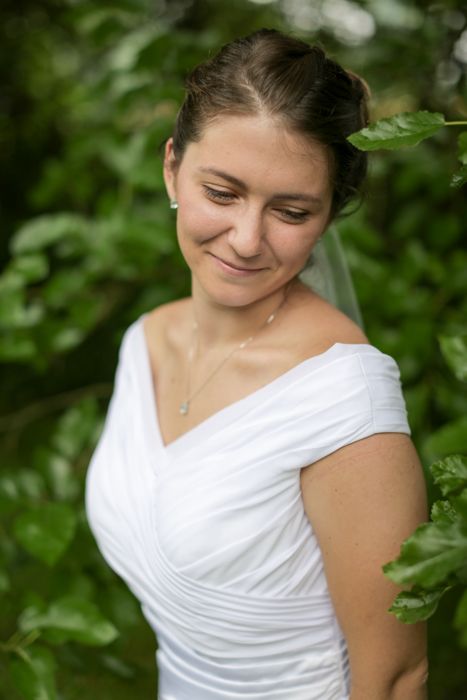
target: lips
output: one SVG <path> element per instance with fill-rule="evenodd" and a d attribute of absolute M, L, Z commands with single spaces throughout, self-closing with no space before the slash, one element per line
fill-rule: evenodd
<path fill-rule="evenodd" d="M 210 252 L 211 255 L 221 262 L 230 267 L 236 270 L 243 272 L 256 272 L 261 270 L 265 268 L 250 268 L 240 267 L 240 266 L 222 258 L 211 253 Z"/>

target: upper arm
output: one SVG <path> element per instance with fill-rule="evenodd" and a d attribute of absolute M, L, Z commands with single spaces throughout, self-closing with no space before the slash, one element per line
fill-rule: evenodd
<path fill-rule="evenodd" d="M 425 628 L 424 622 L 407 626 L 387 611 L 400 589 L 383 574 L 382 565 L 398 556 L 401 544 L 427 516 L 426 492 L 423 473 L 417 453 L 409 436 L 403 433 L 375 433 L 339 449 L 302 470 L 301 483 L 304 506 L 322 552 L 324 567 L 333 604 L 348 646 L 353 686 L 380 687 L 408 669 L 414 668 L 424 661 L 426 651 Z"/>

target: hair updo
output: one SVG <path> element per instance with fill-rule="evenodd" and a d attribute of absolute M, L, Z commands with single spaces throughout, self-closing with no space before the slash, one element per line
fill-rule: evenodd
<path fill-rule="evenodd" d="M 176 161 L 180 162 L 187 145 L 200 139 L 204 128 L 220 114 L 267 115 L 282 122 L 286 128 L 303 134 L 325 146 L 330 155 L 333 190 L 331 217 L 335 217 L 358 192 L 367 172 L 367 155 L 349 143 L 345 138 L 368 124 L 367 87 L 360 78 L 326 56 L 322 49 L 271 29 L 263 29 L 224 45 L 216 56 L 196 66 L 186 80 L 186 96 L 177 116 L 173 137 L 173 148 Z"/>

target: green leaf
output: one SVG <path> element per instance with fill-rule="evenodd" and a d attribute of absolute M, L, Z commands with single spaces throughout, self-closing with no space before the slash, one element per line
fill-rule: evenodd
<path fill-rule="evenodd" d="M 137 64 L 140 53 L 151 43 L 155 41 L 162 33 L 160 25 L 157 23 L 148 22 L 150 23 L 143 23 L 141 27 L 137 28 L 130 32 L 123 34 L 108 58 L 109 64 L 113 71 L 129 72 Z"/>
<path fill-rule="evenodd" d="M 391 117 L 382 119 L 351 135 L 347 138 L 352 144 L 361 150 L 368 151 L 379 149 L 398 149 L 404 147 L 413 146 L 436 133 L 446 123 L 443 114 L 424 111 L 418 112 L 409 112 L 397 114 Z"/>
<path fill-rule="evenodd" d="M 467 453 L 467 416 L 461 416 L 461 417 L 445 425 L 432 433 L 425 443 L 424 447 L 428 455 L 433 459 L 450 455 L 454 453 Z"/>
<path fill-rule="evenodd" d="M 16 658 L 11 661 L 10 666 L 10 671 L 12 679 L 17 688 L 27 700 L 56 700 L 57 696 L 56 694 L 54 673 L 56 665 L 53 654 L 47 648 L 36 645 L 23 651 L 22 658 Z"/>
<path fill-rule="evenodd" d="M 85 336 L 84 332 L 79 328 L 72 325 L 68 326 L 68 328 L 64 323 L 61 328 L 57 328 L 49 332 L 48 342 L 49 340 L 49 350 L 55 352 L 65 352 L 79 345 L 83 340 Z"/>
<path fill-rule="evenodd" d="M 19 619 L 19 625 L 21 630 L 26 633 L 36 629 L 46 629 L 60 633 L 57 642 L 70 640 L 93 646 L 101 646 L 111 643 L 118 635 L 118 631 L 112 623 L 102 616 L 97 607 L 91 602 L 76 596 L 70 595 L 54 601 L 44 613 L 34 607 L 28 608 L 22 613 Z"/>
<path fill-rule="evenodd" d="M 44 497 L 45 489 L 45 484 L 44 479 L 41 474 L 37 472 L 37 470 L 26 468 L 17 471 L 16 480 L 21 493 L 30 501 L 38 500 Z"/>
<path fill-rule="evenodd" d="M 405 623 L 414 623 L 428 619 L 435 611 L 441 598 L 450 587 L 446 586 L 432 591 L 426 591 L 422 590 L 416 591 L 404 591 L 398 594 L 388 611 L 394 613 L 399 620 Z"/>
<path fill-rule="evenodd" d="M 94 399 L 87 397 L 69 408 L 62 415 L 57 425 L 55 433 L 52 440 L 52 446 L 58 454 L 69 460 L 75 460 L 81 452 L 89 443 L 93 436 L 97 417 L 96 405 Z"/>
<path fill-rule="evenodd" d="M 50 503 L 31 509 L 19 515 L 14 521 L 14 533 L 17 540 L 29 553 L 50 565 L 54 564 L 63 554 L 73 539 L 76 527 L 76 515 L 72 508 L 66 504 L 58 503 Z"/>
<path fill-rule="evenodd" d="M 452 505 L 449 501 L 443 500 L 439 500 L 434 503 L 431 510 L 431 518 L 433 522 L 445 522 L 449 523 L 454 522 L 458 519 L 458 514 Z"/>
<path fill-rule="evenodd" d="M 0 514 L 11 511 L 16 508 L 18 503 L 20 503 L 21 496 L 17 482 L 10 474 L 5 474 L 0 476 Z"/>
<path fill-rule="evenodd" d="M 467 528 L 458 522 L 443 522 L 425 523 L 420 525 L 410 537 L 403 543 L 399 557 L 395 560 L 384 565 L 383 571 L 391 580 L 398 584 L 417 584 L 426 588 L 430 588 L 443 583 L 448 576 L 463 566 L 467 557 Z"/>
<path fill-rule="evenodd" d="M 47 257 L 41 253 L 31 254 L 21 255 L 13 259 L 9 267 L 16 273 L 20 275 L 24 283 L 33 283 L 43 279 L 49 274 L 49 263 Z"/>
<path fill-rule="evenodd" d="M 71 461 L 59 454 L 54 450 L 48 447 L 42 445 L 37 448 L 35 455 L 35 462 L 41 470 L 44 475 L 53 495 L 57 500 L 62 501 L 72 500 L 79 496 L 80 490 L 80 485 Z"/>
<path fill-rule="evenodd" d="M 450 182 L 450 186 L 455 188 L 459 188 L 467 183 L 467 165 L 465 165 L 453 175 Z"/>
<path fill-rule="evenodd" d="M 89 225 L 84 217 L 66 212 L 48 215 L 45 215 L 32 219 L 24 224 L 14 235 L 11 245 L 11 252 L 14 254 L 21 254 L 33 251 L 38 251 L 56 242 L 66 236 L 78 236 L 85 235 Z"/>
<path fill-rule="evenodd" d="M 430 470 L 433 476 L 435 482 L 439 487 L 443 495 L 447 495 L 461 488 L 467 487 L 467 456 L 461 455 L 450 455 L 444 459 L 436 462 L 430 466 Z"/>
<path fill-rule="evenodd" d="M 132 137 L 127 139 L 125 144 L 109 141 L 101 144 L 100 148 L 103 158 L 108 166 L 112 168 L 118 175 L 124 178 L 131 178 L 134 170 L 137 168 L 143 157 L 147 136 L 143 131 L 135 132 Z"/>
<path fill-rule="evenodd" d="M 23 315 L 26 302 L 26 295 L 24 287 L 24 281 L 18 273 L 9 268 L 0 277 L 0 297 L 2 302 L 0 306 L 0 325 L 6 327 L 16 325 L 17 319 Z"/>
<path fill-rule="evenodd" d="M 457 379 L 461 381 L 467 381 L 467 334 L 461 334 L 463 335 L 447 336 L 438 336 L 441 351 L 445 360 Z"/>
<path fill-rule="evenodd" d="M 67 267 L 57 271 L 51 279 L 47 281 L 42 293 L 44 299 L 49 307 L 57 309 L 63 308 L 68 309 L 71 301 L 78 296 L 83 294 L 83 290 L 89 282 L 86 272 L 80 265 L 74 268 Z"/>

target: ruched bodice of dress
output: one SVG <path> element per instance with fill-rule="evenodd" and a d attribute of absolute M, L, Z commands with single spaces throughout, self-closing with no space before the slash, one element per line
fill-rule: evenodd
<path fill-rule="evenodd" d="M 220 411 L 165 447 L 160 432 L 149 356 L 143 328 L 143 315 L 128 327 L 122 339 L 114 387 L 104 426 L 89 466 L 86 487 L 86 505 L 89 522 L 104 557 L 141 602 L 143 612 L 156 634 L 160 700 L 347 700 L 350 686 L 347 648 L 330 599 L 319 546 L 303 507 L 299 470 L 345 445 L 378 432 L 410 432 L 397 363 L 372 345 L 336 343 L 324 353 L 311 357 L 255 392 Z"/>

